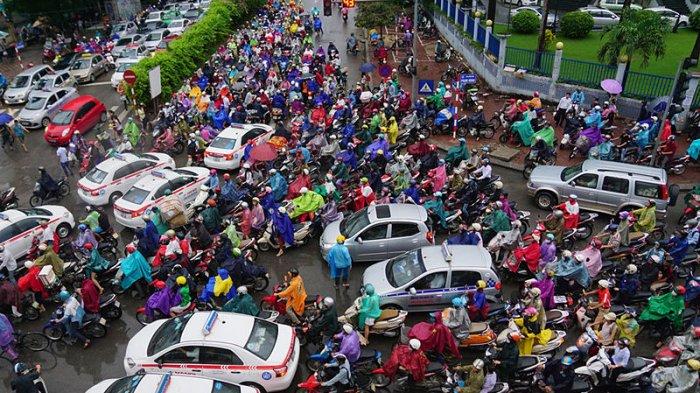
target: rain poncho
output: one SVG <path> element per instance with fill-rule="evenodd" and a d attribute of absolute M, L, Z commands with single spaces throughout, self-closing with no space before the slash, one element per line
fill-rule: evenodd
<path fill-rule="evenodd" d="M 695 393 L 698 385 L 698 372 L 690 369 L 687 365 L 683 364 L 675 367 L 659 367 L 652 372 L 651 377 L 652 387 L 656 392 L 675 393 Z"/>
<path fill-rule="evenodd" d="M 556 139 L 554 128 L 552 126 L 548 126 L 539 131 L 538 131 L 533 134 L 533 138 L 537 139 L 538 137 L 544 141 L 548 147 L 552 148 Z"/>
<path fill-rule="evenodd" d="M 92 211 L 80 222 L 86 224 L 90 229 L 92 231 L 95 233 L 99 233 L 100 229 L 99 222 L 99 213 L 96 211 Z"/>
<path fill-rule="evenodd" d="M 383 370 L 389 378 L 393 378 L 396 374 L 400 367 L 404 368 L 411 376 L 414 382 L 420 382 L 424 379 L 427 366 L 430 362 L 423 351 L 419 350 L 415 351 L 411 349 L 408 345 L 402 344 L 398 344 L 393 350 L 388 360 L 383 366 Z"/>
<path fill-rule="evenodd" d="M 286 289 L 278 293 L 278 297 L 287 299 L 287 307 L 292 309 L 297 315 L 302 315 L 304 312 L 307 295 L 302 278 L 299 275 L 291 279 Z"/>
<path fill-rule="evenodd" d="M 4 314 L 0 313 L 0 348 L 4 348 L 14 341 L 14 337 L 13 332 L 14 334 L 13 326 Z"/>
<path fill-rule="evenodd" d="M 379 306 L 380 302 L 380 299 L 378 295 L 374 293 L 374 290 L 367 290 L 365 294 L 362 298 L 362 303 L 361 307 L 359 311 L 358 320 L 358 325 L 360 329 L 364 329 L 365 323 L 365 318 L 372 318 L 377 319 L 381 314 L 381 310 Z"/>
<path fill-rule="evenodd" d="M 137 146 L 140 139 L 141 133 L 137 125 L 133 119 L 129 118 L 127 122 L 124 126 L 123 131 L 124 135 L 128 138 L 132 146 Z"/>
<path fill-rule="evenodd" d="M 151 268 L 147 261 L 138 250 L 130 254 L 122 260 L 120 268 L 124 275 L 120 284 L 123 289 L 128 289 L 132 284 L 140 279 L 145 279 L 149 284 L 152 280 L 151 275 Z"/>
<path fill-rule="evenodd" d="M 468 160 L 470 156 L 469 150 L 466 141 L 460 141 L 459 145 L 453 146 L 449 148 L 445 157 L 445 161 L 455 166 L 460 162 L 464 160 Z"/>
<path fill-rule="evenodd" d="M 294 245 L 294 228 L 292 222 L 290 218 L 287 214 L 280 213 L 277 209 L 272 212 L 272 219 L 273 229 L 275 233 L 281 237 L 284 242 L 288 245 Z"/>
<path fill-rule="evenodd" d="M 433 187 L 434 190 L 437 191 L 441 190 L 444 186 L 447 180 L 446 165 L 439 165 L 432 171 L 434 171 L 432 175 Z"/>
<path fill-rule="evenodd" d="M 602 267 L 602 259 L 600 250 L 596 246 L 590 245 L 583 250 L 576 252 L 574 256 L 579 255 L 583 255 L 585 259 L 583 263 L 586 267 L 588 271 L 590 277 L 596 277 Z"/>
<path fill-rule="evenodd" d="M 634 318 L 628 314 L 624 314 L 615 321 L 618 327 L 619 334 L 619 338 L 627 338 L 630 342 L 630 346 L 634 347 L 636 343 L 636 337 L 640 330 L 640 326 Z"/>
<path fill-rule="evenodd" d="M 522 337 L 518 344 L 519 351 L 520 355 L 530 355 L 532 352 L 533 345 L 543 345 L 549 342 L 552 337 L 553 332 L 549 329 L 540 329 L 540 324 L 536 315 L 526 320 L 523 318 L 516 318 L 513 320 L 515 324 L 520 330 Z"/>
<path fill-rule="evenodd" d="M 527 264 L 528 268 L 532 273 L 537 272 L 539 266 L 540 254 L 540 245 L 536 241 L 532 241 L 530 244 L 525 247 L 516 248 L 513 252 L 516 260 L 520 261 L 524 260 Z M 512 265 L 508 265 L 509 269 L 513 272 L 517 272 L 519 267 L 519 263 L 515 263 Z"/>
<path fill-rule="evenodd" d="M 455 358 L 462 358 L 455 339 L 450 329 L 442 323 L 442 312 L 434 313 L 435 323 L 421 322 L 415 325 L 409 330 L 408 335 L 409 339 L 416 338 L 421 342 L 421 349 L 436 352 L 440 354 L 445 354 L 445 351 L 449 351 Z"/>
<path fill-rule="evenodd" d="M 447 219 L 447 213 L 444 209 L 443 202 L 439 199 L 434 199 L 428 201 L 424 203 L 425 210 L 430 210 L 438 216 L 440 224 L 443 228 L 447 227 L 446 217 Z"/>
<path fill-rule="evenodd" d="M 589 142 L 589 148 L 597 145 L 603 142 L 603 139 L 599 129 L 595 127 L 591 127 L 583 130 L 580 134 L 580 137 L 586 137 Z"/>
<path fill-rule="evenodd" d="M 700 157 L 700 139 L 695 139 L 689 146 L 687 150 L 687 154 L 691 156 L 693 159 L 697 161 Z"/>
<path fill-rule="evenodd" d="M 539 288 L 541 292 L 540 298 L 542 302 L 544 308 L 548 310 L 556 307 L 554 300 L 554 281 L 549 276 L 545 275 L 543 278 L 536 281 L 532 284 L 532 288 Z"/>
<path fill-rule="evenodd" d="M 483 222 L 484 225 L 488 226 L 489 229 L 495 232 L 510 231 L 511 227 L 510 221 L 505 213 L 501 210 L 494 210 L 493 212 L 484 217 Z"/>
<path fill-rule="evenodd" d="M 166 287 L 152 294 L 148 299 L 145 306 L 145 312 L 150 321 L 154 318 L 154 312 L 157 311 L 166 316 L 170 316 L 170 308 L 180 305 L 181 297 L 179 293 L 171 288 Z"/>
<path fill-rule="evenodd" d="M 638 218 L 634 226 L 635 231 L 650 233 L 654 228 L 656 224 L 656 220 L 655 207 L 646 206 L 640 209 L 634 210 L 632 213 Z"/>
<path fill-rule="evenodd" d="M 331 278 L 335 278 L 339 275 L 337 273 L 338 269 L 348 268 L 351 267 L 352 262 L 350 254 L 348 248 L 344 244 L 337 243 L 330 249 L 326 257 L 330 268 Z"/>
<path fill-rule="evenodd" d="M 550 239 L 545 239 L 540 246 L 540 267 L 544 267 L 544 265 L 554 261 L 556 258 L 556 246 L 553 241 L 549 240 Z"/>
<path fill-rule="evenodd" d="M 361 352 L 360 341 L 359 336 L 357 332 L 353 331 L 349 334 L 348 334 L 343 331 L 333 337 L 337 340 L 340 340 L 340 346 L 338 352 L 346 356 L 346 357 L 350 363 L 354 363 L 359 359 Z"/>
<path fill-rule="evenodd" d="M 109 267 L 110 263 L 106 259 L 102 257 L 97 249 L 93 249 L 91 252 L 90 258 L 85 267 L 85 271 L 88 276 L 92 273 L 99 273 L 105 271 Z"/>
<path fill-rule="evenodd" d="M 290 218 L 295 218 L 306 213 L 314 212 L 321 208 L 325 203 L 323 197 L 319 194 L 313 191 L 309 191 L 305 193 L 292 200 L 292 204 L 294 205 L 294 209 L 290 215 Z"/>
<path fill-rule="evenodd" d="M 62 276 L 64 269 L 64 262 L 51 248 L 47 248 L 43 255 L 36 258 L 34 262 L 35 265 L 41 267 L 49 265 L 52 266 L 54 273 L 58 276 Z"/>
<path fill-rule="evenodd" d="M 670 320 L 676 329 L 680 329 L 682 326 L 682 314 L 685 307 L 684 299 L 682 296 L 676 295 L 672 292 L 669 292 L 665 294 L 651 297 L 650 296 L 648 305 L 640 315 L 640 321 L 657 321 L 666 318 Z"/>
<path fill-rule="evenodd" d="M 156 208 L 155 207 L 152 211 L 151 217 L 151 221 L 155 226 L 157 230 L 159 235 L 163 235 L 169 228 L 169 227 L 166 221 L 161 218 L 160 211 Z"/>
<path fill-rule="evenodd" d="M 387 160 L 391 160 L 392 156 L 388 142 L 382 138 L 378 138 L 366 148 L 366 152 L 370 155 L 370 159 L 374 159 L 376 157 L 378 150 L 382 150 L 383 154 Z"/>
<path fill-rule="evenodd" d="M 580 285 L 585 288 L 590 284 L 591 279 L 587 267 L 583 264 L 578 262 L 573 258 L 562 258 L 556 264 L 555 275 L 564 279 L 577 281 L 576 282 Z"/>
<path fill-rule="evenodd" d="M 277 171 L 269 180 L 269 184 L 272 189 L 272 193 L 276 201 L 281 201 L 287 195 L 288 191 L 288 185 L 286 179 Z"/>
<path fill-rule="evenodd" d="M 258 306 L 255 302 L 251 295 L 247 293 L 242 295 L 239 294 L 235 296 L 230 300 L 223 306 L 223 311 L 228 312 L 233 312 L 243 314 L 247 314 L 252 316 L 256 316 L 259 314 L 260 310 Z"/>
<path fill-rule="evenodd" d="M 511 127 L 517 132 L 521 139 L 521 140 L 525 146 L 530 146 L 531 144 L 534 131 L 530 122 L 529 114 L 526 112 L 524 115 L 524 119 L 520 121 L 514 122 Z"/>

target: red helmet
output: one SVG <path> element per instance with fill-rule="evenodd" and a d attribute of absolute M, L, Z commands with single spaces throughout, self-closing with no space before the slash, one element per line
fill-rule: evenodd
<path fill-rule="evenodd" d="M 678 285 L 675 289 L 676 293 L 680 295 L 685 295 L 686 291 L 686 288 L 682 285 Z"/>
<path fill-rule="evenodd" d="M 89 243 L 86 243 L 82 246 L 87 250 L 92 250 L 93 248 L 93 244 L 88 242 Z"/>
<path fill-rule="evenodd" d="M 693 328 L 693 334 L 695 338 L 700 338 L 700 326 L 697 326 Z"/>
<path fill-rule="evenodd" d="M 132 253 L 136 251 L 136 247 L 132 244 L 128 244 L 126 247 L 127 254 L 128 253 Z"/>

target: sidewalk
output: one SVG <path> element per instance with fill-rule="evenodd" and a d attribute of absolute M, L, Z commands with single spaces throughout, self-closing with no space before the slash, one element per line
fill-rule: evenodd
<path fill-rule="evenodd" d="M 36 65 L 42 65 L 42 47 L 37 45 L 36 45 L 20 51 L 21 63 L 16 56 L 8 58 L 3 58 L 2 62 L 0 62 L 0 73 L 10 80 L 23 70 L 22 65 L 26 69 L 29 63 Z"/>

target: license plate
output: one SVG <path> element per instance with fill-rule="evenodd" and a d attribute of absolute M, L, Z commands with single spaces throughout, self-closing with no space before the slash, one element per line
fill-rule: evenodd
<path fill-rule="evenodd" d="M 220 157 L 213 157 L 213 161 L 217 162 L 221 162 L 222 160 L 222 158 Z"/>
<path fill-rule="evenodd" d="M 26 121 L 20 121 L 21 124 L 25 126 L 29 126 L 30 124 L 30 122 Z"/>
<path fill-rule="evenodd" d="M 103 325 L 106 325 L 106 321 L 107 322 L 105 318 L 100 318 L 99 323 Z"/>
<path fill-rule="evenodd" d="M 120 305 L 119 301 L 115 301 L 114 303 L 115 307 L 119 308 L 120 306 Z"/>
<path fill-rule="evenodd" d="M 119 211 L 120 216 L 122 216 L 124 218 L 130 218 L 130 214 L 129 214 L 125 212 Z"/>
<path fill-rule="evenodd" d="M 567 303 L 567 300 L 566 296 L 554 296 L 554 300 L 556 304 L 560 304 Z"/>

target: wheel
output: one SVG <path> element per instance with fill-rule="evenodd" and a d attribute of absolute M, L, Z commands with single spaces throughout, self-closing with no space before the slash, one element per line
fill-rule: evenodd
<path fill-rule="evenodd" d="M 137 320 L 140 324 L 144 326 L 148 325 L 149 322 L 145 312 L 137 312 L 136 317 Z"/>
<path fill-rule="evenodd" d="M 539 209 L 546 210 L 550 208 L 556 201 L 555 197 L 549 192 L 541 192 L 536 195 L 536 203 Z"/>
<path fill-rule="evenodd" d="M 46 335 L 50 340 L 54 341 L 58 341 L 63 337 L 64 333 L 62 327 L 58 325 L 53 325 L 53 324 L 44 328 L 43 331 L 44 335 Z"/>
<path fill-rule="evenodd" d="M 681 165 L 679 169 L 676 169 L 672 172 L 676 175 L 683 175 L 686 171 L 686 165 Z"/>
<path fill-rule="evenodd" d="M 179 155 L 183 153 L 185 149 L 185 145 L 184 142 L 180 141 L 176 141 L 174 145 L 174 152 Z"/>
<path fill-rule="evenodd" d="M 581 239 L 585 240 L 589 238 L 592 235 L 593 231 L 593 224 L 589 222 L 590 223 L 585 224 L 583 228 L 586 231 L 581 232 Z"/>
<path fill-rule="evenodd" d="M 41 122 L 41 124 L 43 127 L 47 127 L 49 125 L 50 121 L 50 119 L 48 118 L 43 118 Z"/>
<path fill-rule="evenodd" d="M 100 313 L 105 318 L 109 320 L 115 320 L 119 319 L 122 315 L 122 311 L 120 307 L 116 307 L 115 305 L 110 305 Z"/>
<path fill-rule="evenodd" d="M 116 193 L 111 194 L 109 198 L 109 203 L 113 205 L 116 201 L 122 197 L 122 193 L 118 192 L 114 192 Z"/>
<path fill-rule="evenodd" d="M 31 306 L 29 306 L 24 309 L 22 314 L 25 319 L 29 321 L 33 321 L 38 319 L 39 317 L 39 311 L 35 308 Z"/>
<path fill-rule="evenodd" d="M 39 205 L 43 202 L 42 201 L 40 197 L 36 195 L 32 195 L 29 200 L 29 203 L 31 207 L 34 207 Z"/>
<path fill-rule="evenodd" d="M 524 179 L 528 180 L 529 179 L 532 172 L 534 170 L 535 166 L 534 164 L 526 164 L 522 172 Z"/>
<path fill-rule="evenodd" d="M 499 142 L 500 142 L 504 144 L 508 142 L 508 136 L 506 132 L 504 131 L 499 137 Z"/>
<path fill-rule="evenodd" d="M 85 329 L 85 334 L 90 337 L 96 338 L 100 338 L 105 336 L 106 334 L 106 327 L 97 322 L 93 322 L 92 324 L 88 325 Z"/>
<path fill-rule="evenodd" d="M 100 117 L 100 122 L 104 123 L 104 121 L 105 123 L 107 119 L 107 115 L 106 112 L 102 112 L 101 116 Z"/>
<path fill-rule="evenodd" d="M 116 261 L 118 258 L 116 252 L 112 251 L 111 247 L 106 249 L 104 249 L 100 250 L 100 255 L 101 253 L 102 257 L 109 261 Z"/>
<path fill-rule="evenodd" d="M 45 350 L 50 344 L 49 338 L 45 335 L 41 333 L 35 332 L 31 332 L 22 336 L 21 340 L 22 346 L 36 352 Z"/>
<path fill-rule="evenodd" d="M 263 300 L 264 301 L 260 301 L 259 307 L 261 310 L 262 311 L 270 311 L 274 310 L 273 306 Z"/>
<path fill-rule="evenodd" d="M 312 372 L 314 372 L 318 370 L 321 365 L 321 362 L 311 359 L 307 359 L 306 362 L 306 367 Z"/>
<path fill-rule="evenodd" d="M 522 220 L 521 223 L 520 230 L 521 236 L 523 236 L 527 233 L 529 229 L 529 224 L 526 222 L 528 221 Z"/>
<path fill-rule="evenodd" d="M 244 382 L 240 384 L 247 386 L 257 389 L 258 392 L 261 393 L 267 393 L 267 390 L 258 384 L 253 382 Z"/>
<path fill-rule="evenodd" d="M 569 250 L 573 249 L 574 243 L 573 239 L 569 238 L 563 240 L 563 249 Z"/>
<path fill-rule="evenodd" d="M 64 197 L 70 194 L 70 187 L 68 183 L 67 182 L 62 184 L 59 187 L 59 195 L 60 197 Z"/>
<path fill-rule="evenodd" d="M 126 290 L 122 288 L 120 283 L 115 283 L 111 285 L 111 292 L 114 294 L 120 295 L 126 292 Z"/>
<path fill-rule="evenodd" d="M 62 223 L 57 227 L 56 231 L 59 237 L 59 238 L 63 239 L 67 238 L 70 234 L 71 232 L 71 228 L 69 224 L 67 223 Z"/>
<path fill-rule="evenodd" d="M 492 124 L 485 129 L 483 131 L 482 129 L 481 136 L 487 139 L 492 139 L 495 133 L 495 126 Z"/>
<path fill-rule="evenodd" d="M 685 22 L 680 22 L 678 25 L 679 28 L 685 28 L 687 27 L 687 23 Z"/>
<path fill-rule="evenodd" d="M 382 374 L 372 374 L 370 378 L 371 380 L 372 385 L 378 387 L 385 387 L 389 385 L 391 381 L 386 375 Z"/>
<path fill-rule="evenodd" d="M 260 251 L 265 252 L 269 251 L 271 248 L 270 244 L 267 242 L 261 242 L 263 243 L 259 243 L 258 246 L 260 250 Z"/>
<path fill-rule="evenodd" d="M 262 292 L 263 291 L 267 288 L 269 284 L 269 279 L 265 276 L 261 276 L 263 277 L 257 277 L 255 280 L 254 290 L 258 292 Z"/>

